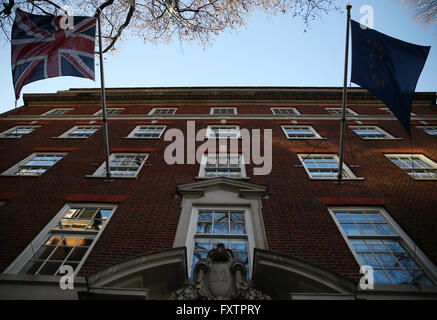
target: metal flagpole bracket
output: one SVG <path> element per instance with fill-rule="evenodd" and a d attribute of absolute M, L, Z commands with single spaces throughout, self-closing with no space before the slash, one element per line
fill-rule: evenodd
<path fill-rule="evenodd" d="M 340 136 L 339 156 L 338 173 L 338 179 L 337 184 L 343 184 L 342 178 L 343 172 L 343 164 L 344 144 L 344 140 L 346 121 L 346 115 L 347 93 L 347 86 L 348 64 L 349 41 L 350 21 L 351 17 L 350 13 L 352 6 L 350 3 L 346 6 L 347 12 L 346 36 L 345 55 L 344 80 L 343 88 L 342 107 L 341 129 Z"/>
<path fill-rule="evenodd" d="M 103 132 L 105 154 L 106 180 L 104 181 L 113 181 L 109 179 L 111 178 L 109 158 L 109 139 L 107 119 L 106 100 L 106 96 L 104 80 L 103 57 L 102 48 L 101 25 L 101 11 L 99 7 L 97 17 L 98 21 L 99 43 L 99 54 L 100 68 L 101 88 L 102 110 Z"/>

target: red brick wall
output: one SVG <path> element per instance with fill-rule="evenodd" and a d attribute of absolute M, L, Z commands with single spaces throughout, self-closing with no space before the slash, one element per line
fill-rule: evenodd
<path fill-rule="evenodd" d="M 81 270 L 81 275 L 85 275 L 120 259 L 170 247 L 173 243 L 180 212 L 181 199 L 175 197 L 176 184 L 194 181 L 200 165 L 167 165 L 162 157 L 167 144 L 162 137 L 158 140 L 124 139 L 137 125 L 138 120 L 115 120 L 109 122 L 109 134 L 113 150 L 125 149 L 151 152 L 146 162 L 152 166 L 144 166 L 136 179 L 115 179 L 111 182 L 96 178 L 88 178 L 104 161 L 102 129 L 87 139 L 54 139 L 75 125 L 78 120 L 50 120 L 30 134 L 18 139 L 0 139 L 0 172 L 4 171 L 37 150 L 68 151 L 68 155 L 40 177 L 0 177 L 0 195 L 9 200 L 0 209 L 0 272 L 5 269 L 68 201 L 97 201 L 118 203 L 118 208 Z M 340 123 L 331 119 L 299 122 L 313 125 L 316 131 L 327 140 L 288 140 L 279 125 L 291 122 L 280 120 L 235 120 L 243 129 L 273 129 L 273 169 L 269 176 L 252 176 L 253 165 L 247 165 L 246 170 L 251 182 L 268 185 L 268 199 L 263 200 L 263 214 L 269 249 L 298 256 L 356 279 L 359 268 L 327 209 L 328 204 L 383 206 L 402 228 L 433 262 L 437 264 L 437 181 L 415 181 L 385 157 L 384 150 L 411 151 L 410 140 L 397 121 L 376 121 L 380 127 L 401 140 L 363 140 L 347 128 L 344 160 L 347 165 L 358 164 L 359 168 L 350 168 L 356 175 L 366 179 L 362 181 L 347 181 L 342 186 L 330 181 L 311 181 L 303 167 L 295 167 L 299 162 L 297 152 L 337 152 Z M 421 152 L 437 162 L 437 139 L 413 127 L 412 144 L 415 152 Z M 238 106 L 238 114 L 271 114 L 270 105 Z M 210 105 L 178 106 L 177 114 L 210 114 Z M 39 115 L 53 108 L 52 106 L 21 107 L 7 114 Z M 302 114 L 328 114 L 320 105 L 304 106 L 296 106 Z M 381 106 L 359 106 L 352 105 L 351 109 L 361 114 L 386 114 L 376 109 Z M 147 114 L 153 106 L 130 106 L 121 114 Z M 99 110 L 99 106 L 81 107 L 74 108 L 68 115 L 91 114 Z M 186 121 L 168 119 L 166 129 L 177 128 L 186 131 Z M 437 115 L 436 108 L 420 106 L 414 109 L 418 113 Z M 17 121 L 0 121 L 0 132 L 17 125 Z M 205 128 L 211 120 L 196 121 L 196 129 Z"/>

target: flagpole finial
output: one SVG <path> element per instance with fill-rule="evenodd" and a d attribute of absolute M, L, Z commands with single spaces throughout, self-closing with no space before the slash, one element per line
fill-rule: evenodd
<path fill-rule="evenodd" d="M 350 2 L 349 2 L 346 7 L 347 10 L 351 10 L 352 6 Z"/>

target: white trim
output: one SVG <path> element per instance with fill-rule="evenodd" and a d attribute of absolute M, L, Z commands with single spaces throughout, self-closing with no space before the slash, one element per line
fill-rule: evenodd
<path fill-rule="evenodd" d="M 126 138 L 133 139 L 160 139 L 166 128 L 166 125 L 148 124 L 144 125 L 137 125 L 129 134 Z M 158 137 L 147 137 L 135 136 L 135 134 L 139 131 L 141 127 L 159 127 L 162 129 Z"/>
<path fill-rule="evenodd" d="M 34 175 L 29 174 L 23 175 L 25 174 L 17 174 L 19 167 L 24 166 L 30 161 L 37 156 L 42 155 L 62 155 L 62 158 L 58 160 L 55 164 L 49 167 L 47 167 L 47 169 L 43 174 L 46 172 L 64 158 L 67 154 L 68 153 L 62 152 L 36 152 L 31 154 L 27 157 L 25 159 L 21 160 L 17 163 L 2 173 L 0 174 L 3 176 L 18 176 L 22 177 L 31 176 L 41 176 L 38 174 L 32 174 Z M 42 166 L 40 167 L 44 167 L 46 166 Z"/>
<path fill-rule="evenodd" d="M 320 154 L 314 153 L 316 154 L 309 153 L 311 154 L 297 154 L 302 165 L 305 169 L 309 177 L 314 180 L 336 180 L 338 179 L 337 175 L 330 177 L 313 177 L 310 171 L 309 170 L 306 166 L 303 160 L 305 159 L 309 159 L 312 157 L 331 157 L 335 159 L 338 165 L 339 159 L 338 155 L 334 154 Z M 346 177 L 341 178 L 344 180 L 362 180 L 362 178 L 358 177 L 349 169 L 347 165 L 343 162 L 343 170 L 346 174 Z"/>
<path fill-rule="evenodd" d="M 298 140 L 307 139 L 323 139 L 314 128 L 312 125 L 281 125 L 281 127 L 287 139 L 291 140 L 300 139 Z M 305 127 L 309 129 L 315 135 L 312 137 L 290 137 L 288 136 L 286 131 L 286 127 L 293 128 Z"/>
<path fill-rule="evenodd" d="M 397 138 L 396 138 L 378 126 L 374 125 L 356 125 L 354 126 L 349 126 L 354 132 L 356 134 L 365 140 L 382 140 L 399 139 Z M 373 130 L 379 131 L 385 137 L 380 138 L 376 138 L 364 137 L 355 131 L 354 129 L 363 129 L 366 128 L 373 128 Z"/>
<path fill-rule="evenodd" d="M 112 153 L 109 158 L 109 162 L 111 163 L 115 156 L 144 156 L 144 160 L 143 161 L 133 176 L 122 176 L 112 175 L 111 173 L 111 178 L 136 178 L 147 160 L 149 153 Z M 106 161 L 102 163 L 102 164 L 94 173 L 91 177 L 105 177 L 106 171 Z"/>
<path fill-rule="evenodd" d="M 36 129 L 41 127 L 41 125 L 17 125 L 0 133 L 0 138 L 11 139 L 18 139 L 22 138 L 23 135 L 27 135 L 30 134 L 36 130 Z M 19 137 L 15 136 L 6 136 L 6 134 L 12 133 L 21 128 L 30 128 L 34 129 L 30 132 L 25 134 L 20 135 Z"/>
<path fill-rule="evenodd" d="M 239 160 L 240 176 L 238 177 L 226 176 L 220 176 L 221 177 L 225 177 L 235 179 L 242 179 L 247 178 L 246 173 L 244 157 L 244 155 L 240 153 L 234 152 L 226 153 L 222 153 L 218 152 L 220 153 L 203 153 L 199 169 L 198 177 L 196 178 L 202 178 L 211 179 L 216 178 L 219 176 L 214 177 L 209 177 L 205 175 L 206 173 L 206 169 L 205 171 L 207 160 L 207 156 L 210 155 L 237 155 L 238 153 Z"/>
<path fill-rule="evenodd" d="M 428 170 L 432 170 L 436 172 L 437 175 L 437 163 L 433 161 L 424 155 L 422 154 L 408 154 L 402 153 L 404 154 L 384 154 L 386 158 L 388 158 L 396 167 L 400 169 L 407 174 L 412 178 L 416 180 L 437 180 L 437 178 L 424 178 L 416 177 L 416 175 L 412 176 L 405 170 L 421 170 L 421 168 L 415 168 L 413 169 L 413 167 L 405 169 L 400 167 L 395 163 L 393 162 L 391 158 L 404 158 L 408 159 L 417 158 L 430 165 L 433 168 L 429 168 Z"/>
<path fill-rule="evenodd" d="M 116 116 L 124 110 L 126 109 L 123 107 L 109 107 L 111 108 L 106 108 L 107 112 L 107 116 Z M 92 115 L 96 116 L 101 116 L 103 113 L 103 109 L 101 109 L 99 110 Z M 113 110 L 118 110 L 120 111 L 115 114 L 108 113 Z"/>
<path fill-rule="evenodd" d="M 57 116 L 60 115 L 64 115 L 68 113 L 70 111 L 75 109 L 73 108 L 54 108 L 40 115 L 43 116 L 49 116 L 53 115 Z M 59 110 L 65 110 L 66 112 L 59 114 L 50 114 L 56 111 L 58 111 Z"/>
<path fill-rule="evenodd" d="M 148 114 L 148 115 L 161 116 L 170 116 L 174 115 L 177 111 L 177 108 L 175 107 L 154 107 L 156 108 L 152 108 L 152 109 Z M 154 114 L 155 111 L 161 109 L 171 109 L 174 111 L 170 114 L 171 113 L 161 114 Z"/>
<path fill-rule="evenodd" d="M 437 134 L 431 134 L 426 132 L 425 130 L 435 130 L 437 133 L 437 125 L 426 125 L 424 126 L 415 126 L 415 127 L 420 129 L 421 130 L 425 133 L 431 136 L 437 136 Z"/>
<path fill-rule="evenodd" d="M 239 125 L 235 125 L 222 124 L 218 125 L 209 125 L 207 126 L 206 137 L 208 139 L 239 139 L 241 136 L 240 127 Z M 225 136 L 216 136 L 211 129 L 213 127 L 223 128 L 230 127 L 234 127 L 236 132 L 236 136 L 235 137 Z"/>
<path fill-rule="evenodd" d="M 79 139 L 86 139 L 93 135 L 96 132 L 101 128 L 101 125 L 75 125 L 70 129 L 65 132 L 56 138 L 60 138 Z M 94 132 L 87 136 L 79 137 L 81 136 L 70 136 L 73 132 L 79 128 L 80 127 L 93 128 L 97 129 Z"/>
<path fill-rule="evenodd" d="M 252 215 L 250 211 L 247 207 L 234 206 L 206 205 L 194 205 L 192 208 L 190 220 L 189 225 L 187 232 L 186 242 L 187 254 L 187 270 L 189 274 L 191 272 L 194 247 L 195 238 L 197 227 L 198 213 L 203 210 L 208 211 L 212 210 L 217 211 L 221 210 L 226 211 L 235 211 L 244 212 L 245 216 L 245 225 L 246 231 L 245 235 L 217 235 L 217 238 L 224 238 L 228 239 L 233 238 L 240 239 L 247 239 L 248 258 L 249 270 L 249 277 L 250 279 L 253 269 L 252 265 L 253 261 L 253 254 L 255 246 L 254 235 L 254 231 L 252 223 Z M 214 238 L 214 234 L 212 234 L 208 237 L 209 234 L 205 236 L 208 238 Z"/>
<path fill-rule="evenodd" d="M 101 229 L 98 232 L 94 233 L 94 238 L 87 251 L 78 265 L 74 273 L 76 275 L 77 275 L 81 267 L 88 257 L 94 246 L 103 232 L 118 206 L 113 204 L 87 203 L 66 203 L 61 209 L 39 233 L 13 262 L 5 269 L 4 273 L 18 274 L 25 265 L 43 244 L 46 240 L 50 233 L 69 209 L 72 207 L 76 207 L 107 208 L 112 210 Z M 86 231 L 82 232 L 72 233 L 72 235 L 82 235 L 86 234 Z M 62 231 L 56 233 L 62 235 Z"/>
<path fill-rule="evenodd" d="M 301 114 L 296 107 L 282 107 L 278 106 L 280 107 L 270 107 L 270 109 L 273 115 L 278 116 L 288 116 L 297 115 L 301 115 Z M 284 109 L 293 110 L 294 114 L 293 113 L 281 114 L 276 114 L 274 111 L 274 109 Z"/>
<path fill-rule="evenodd" d="M 210 115 L 221 116 L 235 115 L 239 114 L 237 112 L 237 108 L 235 107 L 211 107 L 210 110 Z M 216 114 L 214 113 L 215 109 L 233 109 L 233 113 L 231 114 Z"/>
<path fill-rule="evenodd" d="M 378 210 L 379 212 L 387 222 L 397 235 L 392 236 L 402 243 L 407 251 L 414 260 L 418 264 L 423 268 L 425 273 L 435 285 L 437 282 L 437 267 L 427 257 L 406 233 L 402 229 L 383 207 L 351 207 L 345 206 L 341 207 L 335 206 L 337 207 L 328 207 L 329 212 L 357 262 L 361 267 L 361 264 L 358 255 L 349 240 L 349 236 L 345 232 L 336 217 L 334 211 L 347 211 L 351 212 L 353 211 L 360 212 L 368 210 Z M 388 286 L 396 286 L 394 283 Z M 363 236 L 364 240 L 367 236 Z"/>
<path fill-rule="evenodd" d="M 342 114 L 342 107 L 324 107 L 325 110 L 332 115 L 341 116 Z M 353 110 L 348 107 L 346 107 L 346 116 L 358 116 L 359 114 Z M 340 110 L 340 113 L 338 114 L 331 113 L 330 110 Z"/>

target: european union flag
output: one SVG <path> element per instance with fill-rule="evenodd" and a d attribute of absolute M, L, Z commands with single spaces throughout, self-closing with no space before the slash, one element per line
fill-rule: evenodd
<path fill-rule="evenodd" d="M 410 136 L 410 117 L 412 105 L 412 101 L 418 79 L 422 71 L 431 47 L 427 46 L 421 46 L 405 42 L 391 37 L 369 28 L 362 29 L 359 23 L 351 20 L 352 36 L 352 72 L 351 81 L 360 86 L 366 89 L 383 102 L 399 120 Z"/>

